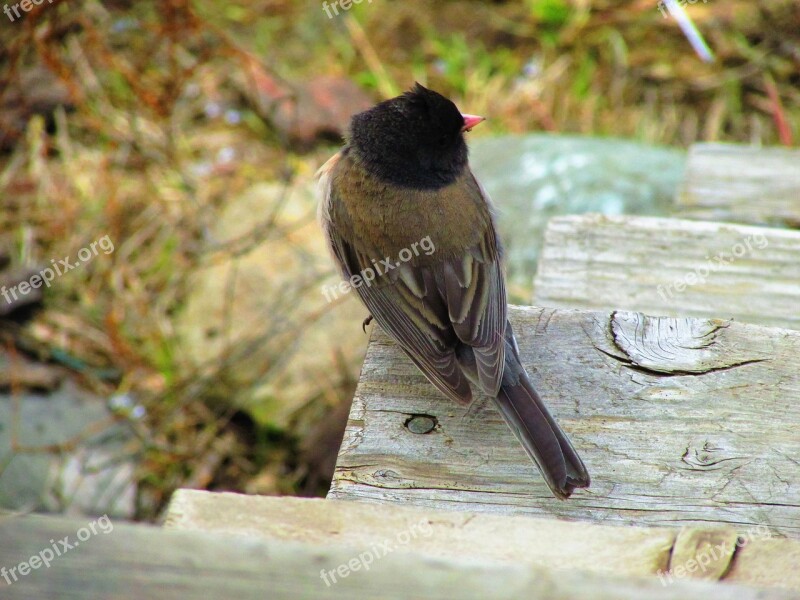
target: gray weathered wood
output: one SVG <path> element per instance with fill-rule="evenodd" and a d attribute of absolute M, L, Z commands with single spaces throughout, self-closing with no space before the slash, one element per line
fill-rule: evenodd
<path fill-rule="evenodd" d="M 5 600 L 109 600 L 185 600 L 189 599 L 360 600 L 378 598 L 390 600 L 519 599 L 542 600 L 567 597 L 582 600 L 640 599 L 667 600 L 717 599 L 734 600 L 798 598 L 789 590 L 760 589 L 698 581 L 678 581 L 664 586 L 656 579 L 619 579 L 578 571 L 555 571 L 523 565 L 472 562 L 450 559 L 433 559 L 398 550 L 372 562 L 367 571 L 356 561 L 365 548 L 329 547 L 227 535 L 181 531 L 165 531 L 155 527 L 117 523 L 109 533 L 95 535 L 63 555 L 8 584 L 0 575 L 0 596 Z M 87 520 L 33 516 L 0 518 L 0 566 L 17 567 L 51 545 L 49 540 L 76 539 L 77 531 L 86 525 Z M 321 570 L 337 571 L 353 564 L 352 570 L 327 586 L 321 578 Z"/>
<path fill-rule="evenodd" d="M 378 327 L 373 332 L 328 497 L 332 498 L 500 513 L 522 513 L 632 525 L 692 525 L 727 522 L 739 528 L 764 524 L 774 535 L 800 536 L 800 332 L 718 320 L 656 319 L 637 314 L 512 307 L 511 316 L 524 362 L 534 384 L 583 457 L 592 476 L 592 487 L 563 502 L 555 500 L 488 398 L 478 398 L 467 411 L 442 397 Z M 429 434 L 413 434 L 405 425 L 413 415 L 431 415 L 438 424 Z"/>
<path fill-rule="evenodd" d="M 656 315 L 728 318 L 766 325 L 800 329 L 800 232 L 741 225 L 643 217 L 583 215 L 553 218 L 549 223 L 535 281 L 533 303 L 538 306 L 596 309 L 634 310 Z"/>
<path fill-rule="evenodd" d="M 467 559 L 483 564 L 496 561 L 514 564 L 530 564 L 551 569 L 583 570 L 599 574 L 630 577 L 657 575 L 662 582 L 688 578 L 715 580 L 723 579 L 728 583 L 800 590 L 800 541 L 769 538 L 765 529 L 739 532 L 741 538 L 737 545 L 737 532 L 731 528 L 704 528 L 625 527 L 532 518 L 528 516 L 508 516 L 329 500 L 218 493 L 187 489 L 177 491 L 170 501 L 164 526 L 172 529 L 258 536 L 268 540 L 299 541 L 320 546 L 339 545 L 354 548 L 370 548 L 388 543 L 390 548 L 441 559 Z"/>
<path fill-rule="evenodd" d="M 711 220 L 726 221 L 799 228 L 800 224 L 800 150 L 776 147 L 766 148 L 721 144 L 696 144 L 690 150 L 684 184 L 676 199 L 676 211 L 679 216 Z"/>

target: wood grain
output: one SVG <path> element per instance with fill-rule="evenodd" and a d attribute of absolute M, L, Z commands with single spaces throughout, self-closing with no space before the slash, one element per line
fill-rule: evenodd
<path fill-rule="evenodd" d="M 535 280 L 533 303 L 538 306 L 570 308 L 634 310 L 656 315 L 731 318 L 747 322 L 796 329 L 800 329 L 800 232 L 731 224 L 644 217 L 609 217 L 597 215 L 556 217 L 549 222 Z"/>
<path fill-rule="evenodd" d="M 592 476 L 592 487 L 563 502 L 555 500 L 488 398 L 479 398 L 466 410 L 442 398 L 379 328 L 374 328 L 328 498 L 507 514 L 526 514 L 627 525 L 677 525 L 730 524 L 737 528 L 763 525 L 774 536 L 800 537 L 800 332 L 719 320 L 656 319 L 637 314 L 512 307 L 511 316 L 524 362 L 534 384 L 580 452 Z M 416 414 L 433 417 L 436 427 L 428 434 L 413 434 L 405 424 Z"/>
<path fill-rule="evenodd" d="M 491 599 L 496 600 L 572 598 L 578 600 L 605 600 L 620 599 L 687 600 L 713 598 L 721 600 L 744 600 L 797 598 L 797 594 L 787 590 L 748 588 L 736 585 L 681 580 L 667 585 L 654 578 L 616 578 L 574 570 L 550 570 L 531 566 L 427 557 L 397 550 L 371 563 L 368 570 L 354 565 L 365 548 L 332 547 L 193 531 L 165 531 L 156 527 L 115 523 L 112 531 L 92 537 L 52 561 L 48 567 L 42 565 L 8 584 L 0 575 L 0 596 L 5 600 L 38 600 L 54 598 L 61 600 L 182 600 L 193 599 L 348 600 L 359 599 L 414 600 Z M 86 520 L 38 516 L 14 517 L 0 518 L 0 566 L 16 568 L 51 545 L 50 539 L 75 541 L 77 531 L 86 526 Z M 350 568 L 328 585 L 321 579 L 321 570 L 338 572 Z"/>
<path fill-rule="evenodd" d="M 257 536 L 264 539 L 369 549 L 385 546 L 437 559 L 466 559 L 482 564 L 497 562 L 626 577 L 656 576 L 663 584 L 683 579 L 723 580 L 727 583 L 776 587 L 800 591 L 800 541 L 769 538 L 764 531 L 738 532 L 732 528 L 678 528 L 599 525 L 537 518 L 415 508 L 384 504 L 284 497 L 280 498 L 193 490 L 178 490 L 171 499 L 164 526 L 171 529 Z"/>
<path fill-rule="evenodd" d="M 718 221 L 726 221 L 796 228 L 800 227 L 800 150 L 776 147 L 766 148 L 726 144 L 696 144 L 690 149 L 684 183 L 676 199 L 676 211 L 678 216 Z"/>

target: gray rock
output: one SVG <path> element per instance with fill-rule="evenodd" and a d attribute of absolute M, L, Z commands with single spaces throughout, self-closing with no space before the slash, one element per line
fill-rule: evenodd
<path fill-rule="evenodd" d="M 592 212 L 610 215 L 628 214 L 662 216 L 670 213 L 676 189 L 682 179 L 686 158 L 685 151 L 616 139 L 531 134 L 491 138 L 477 138 L 470 143 L 471 162 L 477 175 L 494 201 L 498 214 L 498 224 L 506 251 L 510 299 L 514 302 L 527 304 L 531 296 L 532 284 L 546 223 L 551 216 Z"/>
<path fill-rule="evenodd" d="M 7 394 L 0 394 L 0 508 L 18 511 L 38 511 L 131 518 L 135 509 L 134 459 L 123 448 L 132 434 L 123 424 L 109 424 L 110 412 L 104 401 L 78 389 L 71 381 L 66 380 L 56 392 L 45 394 L 22 392 L 13 398 Z M 12 449 L 12 436 L 15 432 L 17 445 L 25 447 L 23 451 Z M 55 445 L 62 445 L 62 453 L 45 451 Z M 107 423 L 105 427 L 92 428 L 99 423 Z"/>

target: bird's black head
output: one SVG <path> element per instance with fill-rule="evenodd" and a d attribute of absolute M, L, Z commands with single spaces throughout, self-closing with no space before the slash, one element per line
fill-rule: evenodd
<path fill-rule="evenodd" d="M 349 143 L 367 170 L 382 180 L 406 187 L 433 189 L 452 183 L 463 171 L 467 164 L 468 154 L 463 132 L 480 122 L 481 118 L 461 114 L 453 102 L 441 95 L 417 83 L 411 90 L 397 97 L 380 103 L 368 110 L 353 116 L 350 127 Z"/>

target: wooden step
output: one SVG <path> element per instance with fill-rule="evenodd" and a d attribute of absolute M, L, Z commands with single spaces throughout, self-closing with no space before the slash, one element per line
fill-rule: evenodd
<path fill-rule="evenodd" d="M 468 512 L 447 511 L 319 499 L 279 498 L 181 489 L 174 494 L 166 514 L 165 527 L 178 530 L 255 536 L 266 540 L 307 543 L 322 547 L 335 546 L 358 549 L 370 564 L 395 551 L 408 552 L 438 560 L 468 560 L 477 564 L 529 565 L 550 570 L 582 571 L 604 576 L 631 577 L 650 576 L 665 584 L 680 580 L 699 579 L 800 590 L 800 574 L 795 567 L 800 561 L 800 541 L 772 538 L 766 528 L 738 531 L 727 527 L 678 528 L 674 527 L 625 527 Z"/>
<path fill-rule="evenodd" d="M 579 600 L 623 599 L 686 600 L 713 598 L 723 600 L 744 600 L 797 598 L 791 590 L 761 589 L 681 578 L 662 584 L 658 578 L 622 578 L 575 570 L 552 570 L 527 564 L 431 557 L 412 552 L 396 551 L 376 559 L 365 568 L 367 548 L 324 545 L 260 537 L 206 532 L 164 530 L 153 526 L 113 523 L 113 529 L 80 537 L 89 520 L 31 515 L 22 517 L 6 515 L 0 520 L 0 596 L 5 600 L 73 599 L 88 600 L 187 600 L 191 599 L 282 600 L 365 600 L 377 598 L 389 600 L 419 600 L 486 599 L 498 600 L 572 598 Z M 62 554 L 42 563 L 41 554 L 55 545 Z M 71 548 L 63 552 L 63 539 Z"/>
<path fill-rule="evenodd" d="M 676 198 L 676 214 L 683 217 L 719 221 L 726 221 L 794 228 L 800 228 L 800 150 L 777 147 L 762 147 L 715 143 L 711 144 L 696 144 L 690 149 L 684 183 Z"/>
<path fill-rule="evenodd" d="M 757 324 L 800 329 L 800 231 L 673 219 L 623 216 L 580 215 L 554 218 L 549 222 L 534 284 L 533 304 L 541 306 L 569 308 L 634 310 L 656 315 L 731 318 Z"/>
<path fill-rule="evenodd" d="M 512 307 L 510 314 L 525 365 L 537 390 L 570 436 L 592 475 L 592 487 L 563 502 L 556 501 L 489 399 L 479 396 L 467 410 L 441 396 L 382 331 L 374 327 L 328 498 L 509 514 L 525 514 L 628 525 L 700 525 L 710 522 L 729 523 L 738 527 L 766 525 L 774 535 L 800 536 L 800 332 L 728 321 L 685 318 L 654 318 L 631 312 L 600 312 Z"/>

